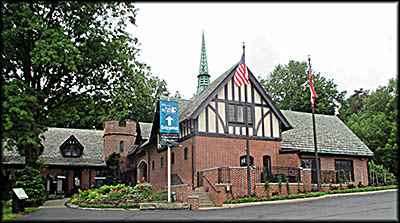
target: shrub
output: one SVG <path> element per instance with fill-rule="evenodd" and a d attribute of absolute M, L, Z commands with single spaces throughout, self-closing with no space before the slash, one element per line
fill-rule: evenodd
<path fill-rule="evenodd" d="M 291 194 L 290 186 L 288 181 L 286 181 L 286 187 L 288 196 L 289 195 Z"/>
<path fill-rule="evenodd" d="M 279 194 L 282 195 L 282 183 L 281 178 L 279 178 L 278 185 L 279 190 Z"/>
<path fill-rule="evenodd" d="M 15 179 L 14 183 L 13 188 L 23 188 L 29 198 L 25 202 L 25 207 L 37 207 L 43 204 L 46 198 L 45 191 L 44 182 L 45 182 L 40 173 L 40 170 L 27 166 L 23 168 L 15 171 Z"/>
<path fill-rule="evenodd" d="M 121 176 L 120 163 L 121 165 L 120 157 L 120 153 L 113 152 L 113 153 L 108 156 L 105 161 L 107 166 L 106 169 L 105 185 L 116 185 L 120 183 L 121 181 Z"/>
<path fill-rule="evenodd" d="M 154 193 L 151 195 L 153 200 L 158 201 L 164 200 L 168 200 L 168 190 L 161 190 L 158 192 Z"/>
<path fill-rule="evenodd" d="M 49 194 L 47 197 L 48 200 L 63 199 L 64 197 L 64 195 Z"/>
<path fill-rule="evenodd" d="M 270 189 L 269 185 L 269 181 L 265 181 L 264 186 L 264 188 L 266 192 L 267 196 L 269 196 L 269 189 Z"/>

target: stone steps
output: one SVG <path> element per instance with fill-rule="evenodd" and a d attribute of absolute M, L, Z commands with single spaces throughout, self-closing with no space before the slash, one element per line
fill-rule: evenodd
<path fill-rule="evenodd" d="M 199 207 L 215 207 L 215 205 L 212 200 L 208 197 L 207 192 L 204 191 L 204 188 L 200 187 L 198 189 L 197 187 L 192 195 L 199 196 Z"/>

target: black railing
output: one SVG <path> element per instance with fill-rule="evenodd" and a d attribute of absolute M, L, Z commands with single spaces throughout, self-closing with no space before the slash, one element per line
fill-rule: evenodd
<path fill-rule="evenodd" d="M 217 191 L 215 188 L 207 178 L 207 177 L 203 175 L 202 178 L 204 178 L 215 192 L 218 193 L 220 193 L 220 191 Z"/>
<path fill-rule="evenodd" d="M 296 167 L 278 166 L 273 166 L 270 168 L 266 168 L 261 166 L 257 166 L 255 170 L 256 170 L 256 182 L 260 182 L 264 183 L 265 181 L 274 182 L 279 182 L 280 179 L 282 183 L 286 181 L 286 180 L 291 183 L 301 182 L 301 177 L 300 168 Z"/>

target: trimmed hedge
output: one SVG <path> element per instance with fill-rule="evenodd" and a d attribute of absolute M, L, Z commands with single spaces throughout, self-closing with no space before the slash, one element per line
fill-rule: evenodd
<path fill-rule="evenodd" d="M 350 189 L 338 190 L 334 190 L 323 192 L 319 192 L 303 193 L 280 196 L 272 196 L 257 198 L 239 198 L 231 200 L 228 200 L 224 201 L 224 204 L 233 204 L 244 203 L 253 202 L 272 201 L 279 200 L 294 199 L 305 198 L 322 196 L 328 194 L 350 193 L 359 192 L 374 191 L 379 190 L 396 189 L 399 187 L 396 185 L 390 185 L 392 186 L 374 187 L 354 188 Z"/>
<path fill-rule="evenodd" d="M 134 201 L 119 201 L 103 202 L 93 201 L 95 202 L 89 201 L 83 201 L 78 204 L 79 207 L 90 208 L 122 208 L 126 209 L 135 208 L 139 208 L 140 204 Z"/>

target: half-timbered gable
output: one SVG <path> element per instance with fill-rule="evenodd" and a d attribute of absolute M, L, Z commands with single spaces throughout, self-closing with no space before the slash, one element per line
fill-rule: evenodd
<path fill-rule="evenodd" d="M 246 112 L 245 109 L 247 105 L 247 120 L 249 128 L 249 137 L 257 139 L 281 140 L 282 131 L 292 128 L 289 123 L 269 97 L 249 69 L 249 75 L 250 83 L 246 85 L 238 87 L 234 85 L 233 79 L 237 65 L 235 65 L 218 78 L 198 95 L 194 97 L 189 101 L 182 101 L 179 109 L 183 109 L 180 120 L 181 137 L 185 137 L 194 132 L 198 135 L 214 135 L 230 137 L 237 137 L 241 138 L 246 136 L 245 116 Z"/>

